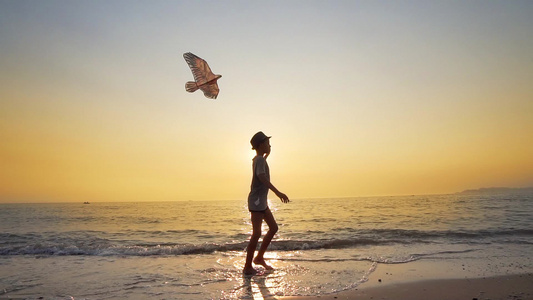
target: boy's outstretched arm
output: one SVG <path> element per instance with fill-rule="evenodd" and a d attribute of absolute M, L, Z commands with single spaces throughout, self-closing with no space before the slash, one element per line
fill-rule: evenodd
<path fill-rule="evenodd" d="M 287 203 L 290 201 L 287 195 L 279 191 L 270 181 L 266 176 L 266 174 L 259 174 L 258 176 L 259 180 L 271 190 L 280 198 L 283 203 Z"/>

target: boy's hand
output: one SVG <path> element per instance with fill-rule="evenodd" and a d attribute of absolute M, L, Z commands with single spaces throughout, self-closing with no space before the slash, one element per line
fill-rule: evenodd
<path fill-rule="evenodd" d="M 287 195 L 281 192 L 277 192 L 276 195 L 280 198 L 283 203 L 286 203 L 290 202 L 290 201 Z"/>

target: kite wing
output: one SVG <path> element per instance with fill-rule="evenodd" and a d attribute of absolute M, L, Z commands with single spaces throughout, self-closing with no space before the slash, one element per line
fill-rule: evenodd
<path fill-rule="evenodd" d="M 189 52 L 183 54 L 184 58 L 189 66 L 193 74 L 195 80 L 198 86 L 199 86 L 213 80 L 217 79 L 216 75 L 212 72 L 209 66 L 206 61 Z M 215 82 L 216 94 L 218 94 L 218 88 Z M 207 96 L 205 88 L 201 88 L 205 95 Z"/>
<path fill-rule="evenodd" d="M 216 99 L 219 92 L 219 89 L 217 84 L 216 81 L 213 83 L 202 85 L 199 87 L 207 98 Z"/>

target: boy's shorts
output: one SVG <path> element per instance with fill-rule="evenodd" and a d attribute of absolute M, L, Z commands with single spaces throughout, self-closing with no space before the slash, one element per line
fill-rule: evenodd
<path fill-rule="evenodd" d="M 259 210 L 261 211 L 257 210 L 249 210 L 249 212 L 254 212 L 265 213 L 269 208 L 268 207 L 264 210 Z"/>

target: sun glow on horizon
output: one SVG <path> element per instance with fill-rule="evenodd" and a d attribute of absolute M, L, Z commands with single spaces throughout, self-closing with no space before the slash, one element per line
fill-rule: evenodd
<path fill-rule="evenodd" d="M 49 3 L 1 2 L 0 7 L 0 172 L 0 202 L 152 201 L 245 199 L 249 191 L 253 155 L 249 140 L 259 129 L 272 137 L 272 153 L 268 160 L 274 185 L 292 198 L 302 198 L 453 193 L 471 188 L 498 186 L 523 187 L 533 185 L 533 85 L 532 4 L 500 2 L 482 3 L 432 3 L 409 1 L 404 3 L 334 2 L 284 3 L 279 7 L 255 3 L 194 4 L 206 9 L 188 9 L 193 3 L 181 2 L 117 6 L 106 3 Z M 218 101 L 205 99 L 202 95 L 185 93 L 184 85 L 192 76 L 181 54 L 190 51 L 209 61 L 213 70 L 221 75 Z M 209 21 L 198 25 L 197 18 Z"/>

